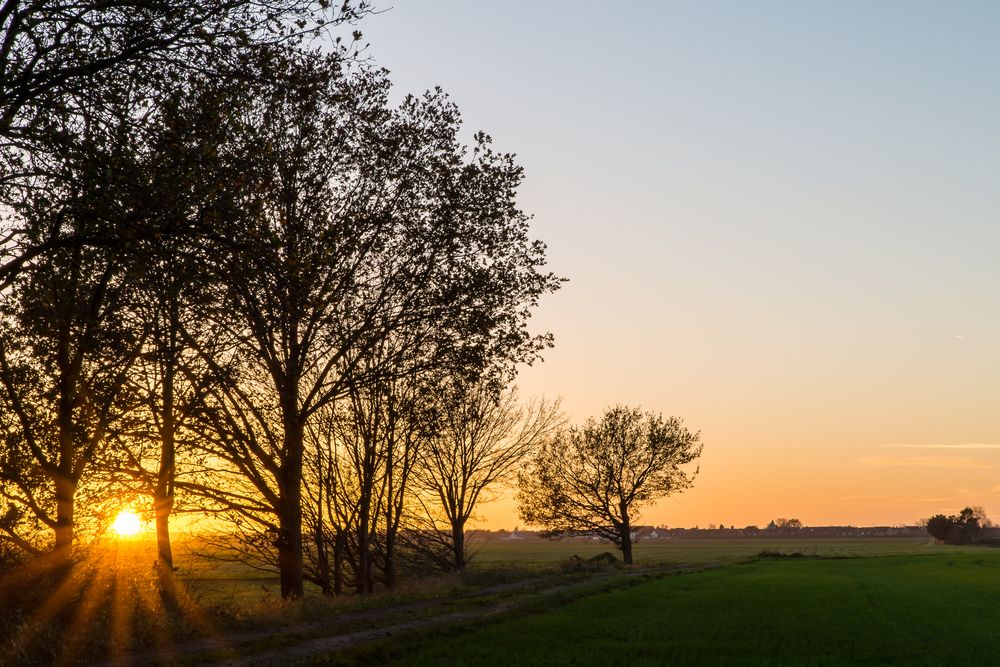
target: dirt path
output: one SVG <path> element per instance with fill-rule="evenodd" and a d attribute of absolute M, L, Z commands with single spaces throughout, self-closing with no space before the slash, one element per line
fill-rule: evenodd
<path fill-rule="evenodd" d="M 329 654 L 390 637 L 472 621 L 544 604 L 546 600 L 569 599 L 603 591 L 637 577 L 657 577 L 693 570 L 692 565 L 673 565 L 668 567 L 650 568 L 595 574 L 579 579 L 543 577 L 502 584 L 455 596 L 422 600 L 375 608 L 343 611 L 323 620 L 192 641 L 161 650 L 123 655 L 105 665 L 132 666 L 186 664 L 221 664 L 229 667 L 281 665 Z"/>

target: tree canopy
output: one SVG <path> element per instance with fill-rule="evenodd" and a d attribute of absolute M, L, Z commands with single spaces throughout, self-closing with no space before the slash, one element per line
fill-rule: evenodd
<path fill-rule="evenodd" d="M 682 491 L 691 485 L 698 470 L 686 471 L 683 467 L 698 459 L 702 450 L 699 434 L 688 431 L 679 419 L 624 406 L 616 406 L 608 409 L 600 420 L 589 419 L 582 427 L 571 427 L 550 438 L 528 462 L 518 478 L 520 518 L 529 523 L 544 526 L 549 536 L 591 534 L 613 541 L 622 551 L 626 565 L 632 562 L 632 528 L 639 508 L 665 496 Z"/>

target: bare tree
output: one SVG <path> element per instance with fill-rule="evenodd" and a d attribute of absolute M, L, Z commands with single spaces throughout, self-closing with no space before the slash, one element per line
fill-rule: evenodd
<path fill-rule="evenodd" d="M 389 589 L 397 585 L 397 538 L 405 516 L 410 493 L 410 481 L 417 463 L 420 450 L 427 437 L 426 422 L 421 401 L 426 398 L 427 384 L 417 376 L 379 378 L 350 390 L 334 427 L 341 457 L 339 462 L 341 494 L 348 488 L 353 489 L 354 496 L 340 501 L 352 509 L 353 529 L 350 533 L 354 547 L 356 586 L 359 593 L 372 593 L 377 577 L 376 568 L 381 569 L 381 581 Z M 345 471 L 353 483 L 348 487 L 344 482 Z"/>
<path fill-rule="evenodd" d="M 591 534 L 610 540 L 620 547 L 625 564 L 632 564 L 632 525 L 640 506 L 689 487 L 698 471 L 688 474 L 680 468 L 694 461 L 702 452 L 698 434 L 689 432 L 676 417 L 664 420 L 663 416 L 617 405 L 607 410 L 600 421 L 589 419 L 582 428 L 570 428 L 547 441 L 520 474 L 518 496 L 520 516 L 528 523 L 544 526 L 550 536 L 581 534 Z"/>
<path fill-rule="evenodd" d="M 462 570 L 467 562 L 465 527 L 479 505 L 492 499 L 491 493 L 500 485 L 513 481 L 512 475 L 543 441 L 553 435 L 564 423 L 559 401 L 551 403 L 541 400 L 521 406 L 516 390 L 510 389 L 499 392 L 486 381 L 469 383 L 457 382 L 439 399 L 437 431 L 427 442 L 416 475 L 422 489 L 434 499 L 432 514 L 440 512 L 445 519 L 452 557 L 451 567 Z"/>

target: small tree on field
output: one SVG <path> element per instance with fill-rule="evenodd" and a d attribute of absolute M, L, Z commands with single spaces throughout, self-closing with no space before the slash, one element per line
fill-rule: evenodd
<path fill-rule="evenodd" d="M 560 433 L 543 445 L 520 474 L 518 499 L 521 518 L 527 522 L 545 526 L 549 536 L 580 534 L 594 534 L 614 542 L 622 551 L 625 564 L 632 564 L 632 522 L 641 506 L 689 487 L 698 469 L 689 474 L 680 468 L 697 459 L 702 451 L 699 434 L 688 431 L 679 419 L 643 412 L 637 408 L 617 406 L 608 410 L 599 422 L 591 419 L 581 428 L 571 428 Z"/>

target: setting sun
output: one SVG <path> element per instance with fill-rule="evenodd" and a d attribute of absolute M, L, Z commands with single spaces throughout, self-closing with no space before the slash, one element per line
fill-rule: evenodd
<path fill-rule="evenodd" d="M 129 510 L 123 510 L 117 516 L 112 524 L 112 528 L 117 535 L 123 537 L 128 537 L 136 535 L 141 530 L 142 526 L 140 518 L 133 512 Z"/>

